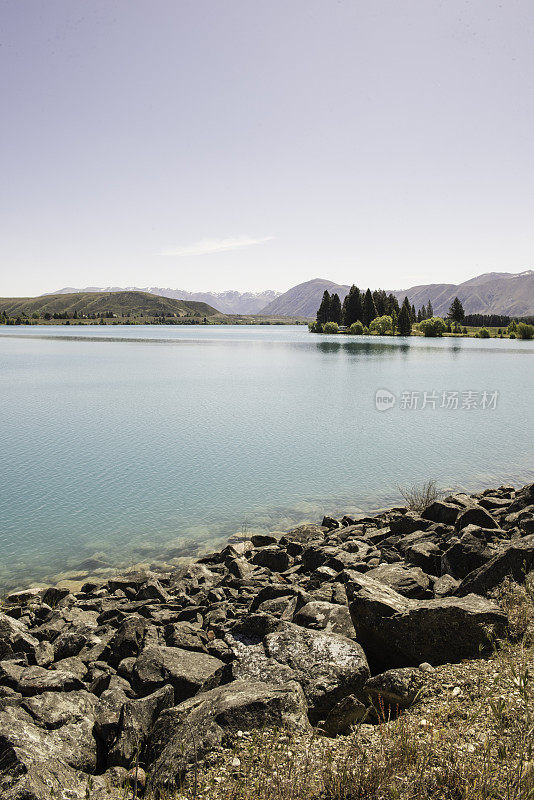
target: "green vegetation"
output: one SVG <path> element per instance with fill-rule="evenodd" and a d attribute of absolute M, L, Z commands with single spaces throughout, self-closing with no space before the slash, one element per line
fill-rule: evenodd
<path fill-rule="evenodd" d="M 364 332 L 364 327 L 360 320 L 356 320 L 358 321 L 353 322 L 350 327 L 349 332 L 352 335 L 362 335 Z"/>
<path fill-rule="evenodd" d="M 328 321 L 323 327 L 323 332 L 327 334 L 335 334 L 339 332 L 339 327 L 337 323 L 333 321 Z"/>
<path fill-rule="evenodd" d="M 534 326 L 527 324 L 523 322 L 519 322 L 517 326 L 517 336 L 521 339 L 529 340 L 534 338 Z"/>
<path fill-rule="evenodd" d="M 15 325 L 54 324 L 76 325 L 99 324 L 104 325 L 175 324 L 280 324 L 304 324 L 308 320 L 301 318 L 284 318 L 260 315 L 225 315 L 206 303 L 173 299 L 138 291 L 122 291 L 118 292 L 85 292 L 44 296 L 33 298 L 0 298 L 0 324 Z"/>
<path fill-rule="evenodd" d="M 439 317 L 433 317 L 419 323 L 419 329 L 425 337 L 441 337 L 446 329 L 445 321 Z"/>
<path fill-rule="evenodd" d="M 388 333 L 393 333 L 393 326 L 392 317 L 388 315 L 383 316 L 374 318 L 370 324 L 369 328 L 370 332 L 376 332 L 380 335 L 385 335 Z"/>
<path fill-rule="evenodd" d="M 476 335 L 477 335 L 478 338 L 490 338 L 490 334 L 489 331 L 485 328 L 481 328 Z"/>

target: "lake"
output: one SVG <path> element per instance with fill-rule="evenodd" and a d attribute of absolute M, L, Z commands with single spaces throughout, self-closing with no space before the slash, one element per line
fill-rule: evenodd
<path fill-rule="evenodd" d="M 73 571 L 82 574 L 103 567 L 177 558 L 214 547 L 233 533 L 286 529 L 305 520 L 320 522 L 323 513 L 340 514 L 373 510 L 401 501 L 399 487 L 435 478 L 441 487 L 474 490 L 510 482 L 519 484 L 534 480 L 532 449 L 534 438 L 534 342 L 501 340 L 350 337 L 315 335 L 298 326 L 32 326 L 0 328 L 0 432 L 1 452 L 0 497 L 0 585 L 4 588 Z M 382 400 L 381 411 L 376 408 L 377 389 Z"/>

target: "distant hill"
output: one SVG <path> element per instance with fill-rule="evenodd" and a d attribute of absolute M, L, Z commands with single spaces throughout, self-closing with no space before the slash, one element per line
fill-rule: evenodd
<path fill-rule="evenodd" d="M 32 298 L 0 298 L 0 314 L 3 310 L 11 317 L 23 314 L 29 316 L 35 312 L 42 316 L 46 313 L 72 313 L 76 311 L 79 315 L 110 312 L 119 315 L 129 313 L 133 316 L 160 316 L 164 314 L 175 314 L 179 316 L 193 315 L 210 317 L 219 314 L 216 309 L 205 303 L 170 299 L 139 291 L 82 292 L 48 295 Z"/>
<path fill-rule="evenodd" d="M 441 316 L 446 315 L 454 297 L 458 296 L 462 303 L 466 313 L 500 314 L 512 316 L 525 316 L 534 314 L 534 270 L 528 270 L 520 273 L 486 273 L 459 284 L 432 284 L 412 287 L 406 290 L 392 292 L 401 302 L 406 295 L 417 309 L 430 300 L 435 314 Z"/>
<path fill-rule="evenodd" d="M 467 313 L 501 314 L 512 316 L 525 316 L 534 314 L 534 270 L 528 270 L 517 274 L 496 272 L 483 274 L 457 285 L 450 283 L 420 285 L 401 290 L 392 291 L 401 303 L 406 295 L 417 309 L 431 301 L 435 315 L 445 316 L 455 295 L 461 300 Z M 315 316 L 325 289 L 331 294 L 338 293 L 342 302 L 349 290 L 349 285 L 341 285 L 325 279 L 316 278 L 293 287 L 268 304 L 260 313 L 267 314 L 289 316 L 297 315 L 309 317 Z M 366 289 L 368 284 L 357 275 L 354 280 L 361 289 Z M 372 289 L 379 288 L 371 285 Z"/>
<path fill-rule="evenodd" d="M 260 292 L 242 292 L 231 290 L 218 293 L 212 292 L 189 292 L 185 290 L 155 287 L 140 288 L 136 287 L 108 287 L 104 288 L 98 287 L 87 287 L 83 289 L 76 289 L 72 287 L 66 287 L 53 293 L 57 294 L 69 294 L 82 292 L 86 293 L 132 291 L 142 292 L 178 300 L 183 300 L 191 302 L 204 302 L 225 314 L 256 314 L 277 297 L 281 294 L 272 290 L 267 290 Z"/>
<path fill-rule="evenodd" d="M 293 287 L 269 303 L 260 313 L 269 315 L 315 317 L 318 308 L 325 289 L 331 294 L 338 293 L 342 302 L 351 287 L 340 285 L 325 279 L 316 278 Z"/>

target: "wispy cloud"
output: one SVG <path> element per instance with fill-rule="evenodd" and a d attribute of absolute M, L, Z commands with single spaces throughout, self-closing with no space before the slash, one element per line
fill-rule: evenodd
<path fill-rule="evenodd" d="M 171 248 L 160 251 L 159 255 L 166 256 L 196 256 L 216 253 L 243 248 L 264 243 L 273 239 L 272 236 L 258 238 L 247 236 L 235 236 L 218 239 L 205 239 L 186 246 Z"/>

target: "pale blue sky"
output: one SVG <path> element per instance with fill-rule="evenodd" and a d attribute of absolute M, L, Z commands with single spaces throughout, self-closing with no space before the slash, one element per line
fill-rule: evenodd
<path fill-rule="evenodd" d="M 149 285 L 193 289 L 284 289 L 318 275 L 344 283 L 399 288 L 422 282 L 459 281 L 490 270 L 520 271 L 534 266 L 534 2 L 521 0 L 185 0 L 0 0 L 0 84 L 2 93 L 0 227 L 0 295 L 32 295 L 68 285 Z"/>

